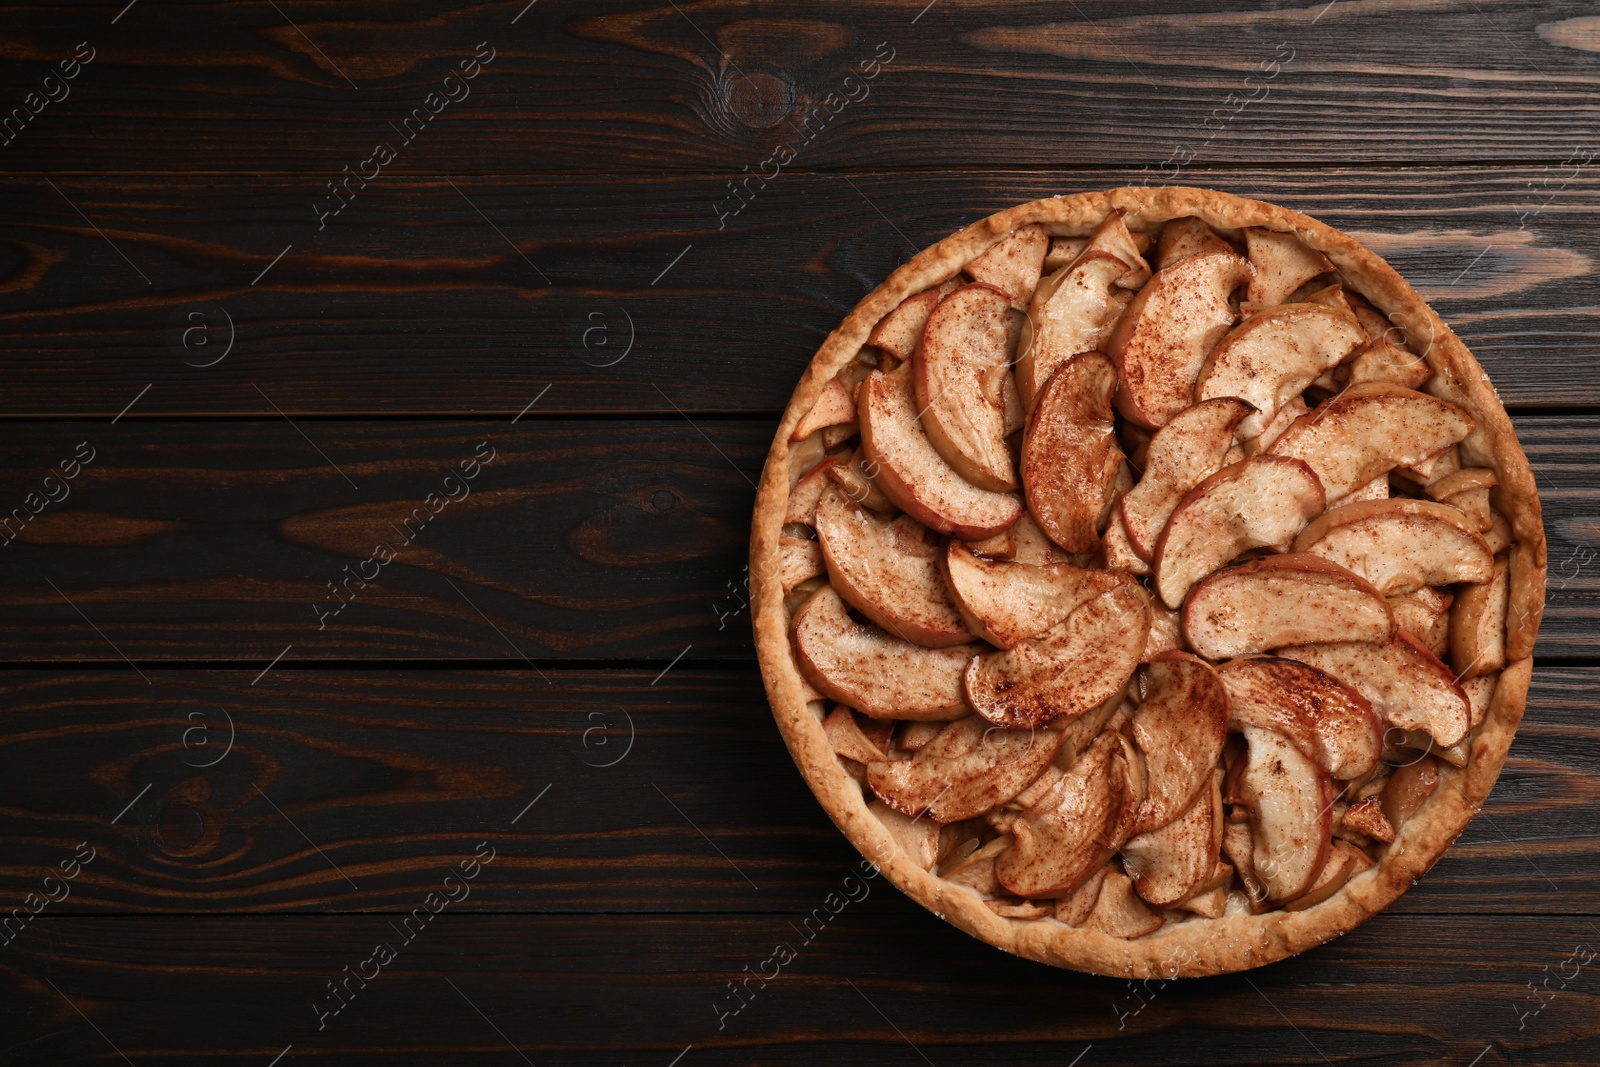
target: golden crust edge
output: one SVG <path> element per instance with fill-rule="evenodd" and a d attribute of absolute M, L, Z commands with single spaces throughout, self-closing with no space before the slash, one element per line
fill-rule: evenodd
<path fill-rule="evenodd" d="M 1132 226 L 1194 214 L 1224 230 L 1256 225 L 1291 233 L 1326 255 L 1365 297 L 1408 332 L 1426 326 L 1427 360 L 1451 398 L 1478 420 L 1500 481 L 1499 503 L 1518 540 L 1531 550 L 1536 565 L 1526 577 L 1542 600 L 1547 554 L 1536 484 L 1510 420 L 1480 365 L 1447 325 L 1391 267 L 1354 238 L 1293 210 L 1202 188 L 1125 188 L 1032 201 L 992 214 L 918 253 L 863 299 L 823 343 L 789 401 L 764 468 L 751 525 L 752 621 L 763 678 L 777 724 L 797 767 L 834 823 L 895 885 L 938 916 L 995 947 L 1042 963 L 1121 978 L 1196 977 L 1250 969 L 1294 955 L 1355 928 L 1398 898 L 1442 856 L 1484 802 L 1498 777 L 1526 705 L 1532 658 L 1521 659 L 1505 667 L 1465 768 L 1443 767 L 1441 785 L 1375 867 L 1351 880 L 1328 900 L 1304 911 L 1186 921 L 1132 941 L 1047 920 L 1011 920 L 993 914 L 975 891 L 946 882 L 913 863 L 867 807 L 859 785 L 841 767 L 816 717 L 804 704 L 804 689 L 790 649 L 781 586 L 777 581 L 777 546 L 788 495 L 788 437 L 829 379 L 855 355 L 875 323 L 907 297 L 951 277 L 976 255 L 1018 226 L 1036 222 L 1089 229 L 1113 209 L 1125 210 Z"/>

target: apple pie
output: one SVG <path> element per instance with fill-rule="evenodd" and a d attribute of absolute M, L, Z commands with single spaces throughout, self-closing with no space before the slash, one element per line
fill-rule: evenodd
<path fill-rule="evenodd" d="M 751 566 L 755 635 L 769 699 L 794 760 L 834 821 L 905 893 L 994 946 L 1047 963 L 1110 975 L 1163 978 L 1242 970 L 1280 959 L 1350 930 L 1397 898 L 1440 857 L 1489 795 L 1523 711 L 1544 596 L 1546 549 L 1535 482 L 1511 424 L 1483 370 L 1451 330 L 1386 263 L 1349 236 L 1294 211 L 1209 190 L 1130 188 L 1037 201 L 991 216 L 920 253 L 864 299 L 822 345 L 791 400 L 767 460 L 754 515 Z"/>

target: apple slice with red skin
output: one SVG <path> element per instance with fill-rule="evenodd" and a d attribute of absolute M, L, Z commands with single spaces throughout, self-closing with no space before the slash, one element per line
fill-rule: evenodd
<path fill-rule="evenodd" d="M 1301 461 L 1259 454 L 1226 467 L 1205 478 L 1182 498 L 1167 520 L 1155 548 L 1155 588 L 1168 607 L 1177 609 L 1195 584 L 1247 550 L 1286 544 L 1326 505 L 1322 489 L 1311 469 Z"/>
<path fill-rule="evenodd" d="M 822 494 L 816 512 L 817 539 L 834 588 L 847 602 L 889 632 L 918 645 L 935 648 L 969 643 L 972 639 L 939 572 L 940 549 L 926 540 L 926 528 L 905 514 L 890 522 L 861 507 L 835 486 Z"/>
<path fill-rule="evenodd" d="M 973 715 L 953 722 L 909 759 L 868 763 L 868 785 L 888 805 L 909 816 L 925 815 L 939 823 L 957 822 L 1000 807 L 1026 788 L 1056 757 L 1064 740 L 1061 732 L 1050 730 L 1006 731 Z"/>
<path fill-rule="evenodd" d="M 1050 241 L 1042 226 L 1035 224 L 1027 224 L 1013 231 L 967 264 L 965 270 L 976 282 L 988 285 L 1006 295 L 1012 307 L 1018 310 L 1026 308 L 1039 282 Z"/>
<path fill-rule="evenodd" d="M 1177 415 L 1150 438 L 1144 457 L 1143 473 L 1137 484 L 1120 499 L 1122 522 L 1129 544 L 1142 559 L 1152 561 L 1161 532 L 1172 512 L 1187 493 L 1220 469 L 1237 441 L 1239 426 L 1252 411 L 1250 404 L 1232 397 L 1204 401 Z"/>
<path fill-rule="evenodd" d="M 967 482 L 942 458 L 923 431 L 911 387 L 911 364 L 907 364 L 890 373 L 876 372 L 863 381 L 858 403 L 863 452 L 875 485 L 893 503 L 928 527 L 972 541 L 990 536 L 1012 525 L 1023 510 L 1018 495 L 989 492 Z"/>
<path fill-rule="evenodd" d="M 1024 406 L 1030 409 L 1054 369 L 1082 352 L 1101 351 L 1116 321 L 1136 288 L 1149 279 L 1150 271 L 1126 227 L 1119 210 L 1097 228 L 1080 255 L 1042 281 L 1035 292 L 1019 334 L 1015 370 L 1017 384 Z"/>
<path fill-rule="evenodd" d="M 874 718 L 953 720 L 970 713 L 962 696 L 962 671 L 981 646 L 974 644 L 935 649 L 915 645 L 874 626 L 858 623 L 848 615 L 843 601 L 831 586 L 822 586 L 798 609 L 791 624 L 797 663 L 803 677 L 822 694 Z"/>
<path fill-rule="evenodd" d="M 1105 572 L 1116 576 L 1112 588 L 1077 607 L 1062 621 L 1039 636 L 1021 642 L 1008 650 L 976 656 L 967 666 L 963 686 L 968 704 L 992 723 L 1010 728 L 1026 728 L 1057 720 L 1071 720 L 1102 705 L 1125 685 L 1139 662 L 1148 634 L 1150 616 L 1144 594 L 1134 579 L 1120 572 Z"/>
<path fill-rule="evenodd" d="M 1241 732 L 1246 726 L 1270 729 L 1288 738 L 1296 748 L 1332 778 L 1348 781 L 1373 771 L 1382 753 L 1383 725 L 1369 701 L 1358 691 L 1326 672 L 1302 662 L 1280 657 L 1253 657 L 1234 660 L 1219 667 L 1217 672 L 1229 698 L 1228 728 Z"/>
<path fill-rule="evenodd" d="M 1283 904 L 1284 910 L 1290 912 L 1306 910 L 1332 897 L 1358 870 L 1360 853 L 1349 842 L 1334 840 L 1323 868 L 1303 894 Z"/>
<path fill-rule="evenodd" d="M 1400 730 L 1425 730 L 1439 748 L 1449 748 L 1464 738 L 1471 724 L 1471 702 L 1450 669 L 1403 629 L 1388 643 L 1353 641 L 1314 644 L 1281 648 L 1280 655 L 1313 665 L 1345 683 L 1368 699 L 1381 720 Z"/>
<path fill-rule="evenodd" d="M 1116 408 L 1130 421 L 1152 429 L 1163 425 L 1194 402 L 1194 387 L 1207 354 L 1237 319 L 1228 296 L 1252 274 L 1249 262 L 1231 250 L 1220 249 L 1192 254 L 1155 273 L 1124 310 L 1107 342 L 1107 354 L 1115 361 L 1119 374 Z"/>
<path fill-rule="evenodd" d="M 1214 660 L 1255 654 L 1289 646 L 1334 641 L 1388 642 L 1394 635 L 1397 627 L 1388 601 L 1370 584 L 1356 574 L 1316 556 L 1301 554 L 1274 555 L 1217 572 L 1195 586 L 1182 609 L 1185 638 L 1198 655 Z"/>
<path fill-rule="evenodd" d="M 1124 866 L 1139 896 L 1148 903 L 1160 907 L 1173 906 L 1195 894 L 1212 878 L 1219 859 L 1223 828 L 1223 811 L 1219 786 L 1220 775 L 1213 765 L 1212 773 L 1186 811 L 1176 819 L 1158 828 L 1130 837 L 1123 845 L 1121 851 Z"/>
<path fill-rule="evenodd" d="M 1010 454 L 1006 446 L 1005 378 L 1009 375 L 1010 349 L 1009 308 L 1004 294 L 984 284 L 965 286 L 941 300 L 931 314 L 912 361 L 914 390 L 923 429 L 931 443 L 949 465 L 974 486 L 996 492 L 1009 492 L 1017 487 Z"/>
<path fill-rule="evenodd" d="M 1242 437 L 1255 437 L 1265 429 L 1283 405 L 1299 395 L 1325 371 L 1337 365 L 1364 341 L 1364 332 L 1354 317 L 1318 303 L 1285 303 L 1257 313 L 1232 329 L 1206 357 L 1196 385 L 1195 398 L 1199 401 L 1235 396 L 1257 408 L 1239 428 Z"/>
<path fill-rule="evenodd" d="M 939 562 L 944 581 L 962 618 L 972 632 L 1004 650 L 1051 629 L 1084 603 L 1127 581 L 1111 571 L 1085 569 L 1066 562 L 1035 565 L 1010 561 L 987 560 L 974 554 L 963 542 L 951 540 Z"/>
<path fill-rule="evenodd" d="M 941 299 L 962 286 L 960 280 L 952 279 L 937 287 L 926 289 L 908 298 L 876 324 L 868 336 L 867 344 L 880 348 L 901 361 L 910 360 L 921 338 L 930 314 Z"/>
<path fill-rule="evenodd" d="M 1144 698 L 1132 716 L 1128 732 L 1144 761 L 1147 786 L 1144 799 L 1130 826 L 1131 833 L 1143 834 L 1173 822 L 1192 804 L 1210 778 L 1223 749 L 1228 723 L 1228 694 L 1216 672 L 1208 663 L 1188 653 L 1173 651 L 1156 655 L 1143 675 Z"/>
<path fill-rule="evenodd" d="M 1116 834 L 1125 809 L 1139 804 L 1139 791 L 1129 764 L 1138 758 L 1120 733 L 1103 731 L 1045 796 L 1026 811 L 1012 825 L 1013 845 L 996 860 L 996 878 L 1008 891 L 1022 897 L 1067 897 L 1111 858 L 1123 842 Z"/>
<path fill-rule="evenodd" d="M 1115 367 L 1101 354 L 1090 352 L 1077 355 L 1056 369 L 1039 395 L 1028 419 L 1021 452 L 1021 467 L 1028 506 L 1038 524 L 1053 541 L 1071 554 L 1093 552 L 1099 545 L 1098 525 L 1112 500 L 1119 469 L 1124 458 L 1115 433 L 1111 399 L 1117 380 Z"/>
<path fill-rule="evenodd" d="M 1450 506 L 1426 500 L 1396 498 L 1355 502 L 1332 509 L 1311 522 L 1294 540 L 1293 551 L 1310 553 L 1332 561 L 1367 579 L 1386 596 L 1402 596 L 1427 586 L 1486 582 L 1492 575 L 1494 561 L 1486 542 L 1460 512 Z"/>
<path fill-rule="evenodd" d="M 1334 268 L 1324 255 L 1301 242 L 1296 235 L 1255 227 L 1244 229 L 1248 257 L 1256 270 L 1248 289 L 1248 299 L 1259 307 L 1281 304 L 1306 283 Z"/>
<path fill-rule="evenodd" d="M 1458 406 L 1432 396 L 1386 383 L 1370 382 L 1354 386 L 1327 400 L 1291 425 L 1269 448 L 1268 453 L 1302 459 L 1317 475 L 1329 500 L 1342 498 L 1395 467 L 1415 465 L 1460 441 L 1474 428 L 1474 421 Z"/>
<path fill-rule="evenodd" d="M 1238 803 L 1248 812 L 1251 829 L 1253 874 L 1264 889 L 1268 902 L 1282 902 L 1299 896 L 1310 888 L 1325 865 L 1331 846 L 1333 791 L 1331 780 L 1285 736 L 1264 728 L 1248 726 L 1241 729 L 1248 745 L 1245 765 L 1234 783 Z"/>

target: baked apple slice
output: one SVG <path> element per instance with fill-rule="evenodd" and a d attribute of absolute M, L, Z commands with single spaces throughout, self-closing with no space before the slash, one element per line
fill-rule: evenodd
<path fill-rule="evenodd" d="M 1257 408 L 1242 423 L 1238 431 L 1242 437 L 1255 437 L 1266 428 L 1283 405 L 1301 394 L 1319 375 L 1343 361 L 1365 338 L 1356 319 L 1327 306 L 1311 303 L 1282 304 L 1257 313 L 1230 331 L 1204 360 L 1196 386 L 1195 399 L 1201 401 L 1234 396 Z"/>
<path fill-rule="evenodd" d="M 1213 768 L 1202 789 L 1180 817 L 1159 828 L 1130 837 L 1123 845 L 1121 851 L 1124 867 L 1138 894 L 1145 902 L 1160 907 L 1173 906 L 1197 893 L 1211 880 L 1219 861 L 1223 829 L 1223 811 L 1219 785 L 1221 773 Z"/>
<path fill-rule="evenodd" d="M 1025 407 L 1030 408 L 1054 369 L 1080 353 L 1102 350 L 1111 329 L 1137 287 L 1149 279 L 1150 271 L 1122 220 L 1122 212 L 1116 212 L 1098 227 L 1080 256 L 1042 281 L 1035 292 L 1019 334 L 1015 370 L 1017 385 Z"/>
<path fill-rule="evenodd" d="M 1498 475 L 1490 468 L 1465 468 L 1433 481 L 1424 488 L 1429 499 L 1444 503 L 1460 511 L 1475 530 L 1485 533 L 1492 528 L 1492 512 L 1489 491 L 1498 485 Z"/>
<path fill-rule="evenodd" d="M 1101 566 L 1122 570 L 1137 576 L 1146 576 L 1152 573 L 1150 564 L 1137 554 L 1130 542 L 1124 525 L 1120 506 L 1112 509 L 1109 522 L 1102 536 Z"/>
<path fill-rule="evenodd" d="M 779 579 L 785 595 L 792 593 L 797 585 L 826 573 L 825 561 L 817 542 L 805 538 L 795 537 L 786 534 L 779 537 Z"/>
<path fill-rule="evenodd" d="M 1366 696 L 1325 671 L 1296 660 L 1274 657 L 1239 658 L 1221 666 L 1217 672 L 1228 694 L 1228 728 L 1240 731 L 1249 726 L 1271 730 L 1289 739 L 1299 751 L 1334 779 L 1351 780 L 1373 771 L 1382 753 L 1383 725 Z"/>
<path fill-rule="evenodd" d="M 1246 762 L 1235 784 L 1235 800 L 1247 811 L 1251 830 L 1251 861 L 1253 873 L 1270 903 L 1290 900 L 1307 891 L 1322 870 L 1331 848 L 1333 792 L 1331 780 L 1284 735 L 1264 728 L 1246 726 L 1241 731 L 1247 743 Z"/>
<path fill-rule="evenodd" d="M 1433 587 L 1423 587 L 1408 595 L 1389 598 L 1399 628 L 1406 631 L 1433 654 L 1441 659 L 1448 655 L 1449 610 L 1454 600 L 1453 595 Z"/>
<path fill-rule="evenodd" d="M 913 394 L 910 363 L 888 373 L 874 372 L 861 385 L 858 406 L 864 454 L 877 488 L 897 506 L 930 528 L 971 540 L 986 538 L 1012 525 L 1023 510 L 1019 496 L 982 490 L 962 478 L 940 455 L 923 431 Z"/>
<path fill-rule="evenodd" d="M 1016 545 L 1011 561 L 1038 565 L 1057 562 L 1069 562 L 1069 555 L 1054 545 L 1025 509 L 1011 529 L 1015 533 Z"/>
<path fill-rule="evenodd" d="M 1368 342 L 1359 348 L 1344 370 L 1342 385 L 1347 386 L 1370 382 L 1384 382 L 1419 391 L 1432 375 L 1431 369 L 1424 359 L 1380 337 Z"/>
<path fill-rule="evenodd" d="M 1349 641 L 1281 648 L 1281 655 L 1319 668 L 1362 694 L 1384 721 L 1399 730 L 1425 730 L 1439 748 L 1449 748 L 1463 739 L 1471 725 L 1471 703 L 1449 668 L 1405 631 L 1399 631 L 1390 642 Z"/>
<path fill-rule="evenodd" d="M 1126 582 L 1126 578 L 1112 571 L 1084 569 L 1064 561 L 1037 565 L 1019 562 L 988 560 L 978 556 L 961 541 L 951 540 L 940 560 L 944 582 L 958 611 L 971 632 L 1006 650 L 1057 625 L 1082 604 Z"/>
<path fill-rule="evenodd" d="M 1157 242 L 1156 262 L 1159 269 L 1164 269 L 1185 258 L 1207 252 L 1235 252 L 1234 246 L 1219 235 L 1199 217 L 1186 216 L 1167 221 L 1163 226 Z"/>
<path fill-rule="evenodd" d="M 851 394 L 839 377 L 835 376 L 827 382 L 815 404 L 800 420 L 791 436 L 791 442 L 799 442 L 818 430 L 843 424 L 856 423 L 856 408 Z"/>
<path fill-rule="evenodd" d="M 1067 897 L 1110 859 L 1122 843 L 1116 832 L 1125 810 L 1139 804 L 1138 778 L 1131 765 L 1138 759 L 1120 733 L 1103 731 L 1073 765 L 1038 802 L 1022 814 L 1013 825 L 1014 844 L 997 859 L 995 871 L 1001 886 L 1021 897 Z"/>
<path fill-rule="evenodd" d="M 929 317 L 940 300 L 962 286 L 960 280 L 953 279 L 936 287 L 928 289 L 909 297 L 874 326 L 867 339 L 867 343 L 889 353 L 898 360 L 905 361 L 911 358 L 920 340 Z"/>
<path fill-rule="evenodd" d="M 1089 238 L 1085 236 L 1068 236 L 1052 235 L 1043 265 L 1043 272 L 1054 272 L 1068 265 L 1082 253 L 1089 243 Z M 1121 218 L 1121 211 L 1115 213 L 1116 217 Z"/>
<path fill-rule="evenodd" d="M 1390 604 L 1370 583 L 1342 567 L 1310 554 L 1287 554 L 1268 557 L 1217 572 L 1197 585 L 1183 607 L 1183 627 L 1190 646 L 1201 656 L 1214 660 L 1255 654 L 1292 645 L 1336 641 L 1389 642 L 1397 630 Z"/>
<path fill-rule="evenodd" d="M 992 287 L 1005 295 L 1016 310 L 1025 309 L 1039 282 L 1050 241 L 1042 225 L 1028 224 L 1018 228 L 969 263 L 964 270 L 977 282 Z"/>
<path fill-rule="evenodd" d="M 1117 365 L 1120 380 L 1115 404 L 1128 420 L 1149 428 L 1159 428 L 1193 403 L 1194 386 L 1206 356 L 1237 319 L 1228 296 L 1252 274 L 1249 262 L 1231 250 L 1218 250 L 1192 254 L 1158 271 L 1137 294 L 1120 317 L 1107 343 L 1107 352 Z"/>
<path fill-rule="evenodd" d="M 1064 739 L 1058 730 L 1003 730 L 974 715 L 948 724 L 936 738 L 919 748 L 910 760 L 875 761 L 868 764 L 868 786 L 889 806 L 910 816 L 925 815 L 939 823 L 951 823 L 976 816 L 1007 803 L 1031 783 L 1055 759 Z"/>
<path fill-rule="evenodd" d="M 828 473 L 835 465 L 845 462 L 847 457 L 840 455 L 826 457 L 800 477 L 792 488 L 787 506 L 784 523 L 814 526 L 816 507 L 822 493 L 833 482 Z"/>
<path fill-rule="evenodd" d="M 823 728 L 835 752 L 863 764 L 889 759 L 883 745 L 867 735 L 851 709 L 840 704 L 824 719 Z M 892 727 L 894 723 L 872 720 L 878 724 Z"/>
<path fill-rule="evenodd" d="M 1493 559 L 1483 538 L 1457 509 L 1431 501 L 1397 498 L 1356 502 L 1333 508 L 1310 523 L 1295 539 L 1292 550 L 1320 556 L 1362 576 L 1386 596 L 1403 596 L 1426 586 L 1487 582 L 1492 575 Z"/>
<path fill-rule="evenodd" d="M 1154 553 L 1155 587 L 1167 607 L 1178 609 L 1195 583 L 1249 549 L 1285 545 L 1326 505 L 1322 487 L 1309 466 L 1297 460 L 1263 454 L 1232 464 L 1207 477 L 1186 494 L 1169 516 Z"/>
<path fill-rule="evenodd" d="M 873 477 L 868 472 L 863 452 L 859 447 L 848 456 L 838 456 L 832 464 L 827 465 L 828 479 L 842 489 L 848 497 L 869 510 L 884 517 L 892 517 L 899 512 L 897 507 L 879 488 Z"/>
<path fill-rule="evenodd" d="M 1421 461 L 1464 439 L 1475 424 L 1458 406 L 1432 396 L 1385 383 L 1371 382 L 1355 386 L 1329 399 L 1291 425 L 1267 452 L 1303 460 L 1316 473 L 1329 500 L 1343 497 L 1397 466 L 1407 466 Z"/>
<path fill-rule="evenodd" d="M 1068 721 L 1098 707 L 1123 688 L 1137 666 L 1148 635 L 1149 608 L 1137 581 L 1119 572 L 1105 572 L 1116 576 L 1114 587 L 1084 603 L 1054 627 L 1005 651 L 979 655 L 968 664 L 963 685 L 969 706 L 990 721 L 1009 728 L 1027 728 L 1060 719 Z"/>
<path fill-rule="evenodd" d="M 1249 301 L 1258 307 L 1280 304 L 1307 282 L 1334 269 L 1325 256 L 1301 242 L 1295 235 L 1256 227 L 1245 228 L 1245 237 L 1248 258 L 1256 269 L 1247 293 Z"/>
<path fill-rule="evenodd" d="M 1159 930 L 1165 922 L 1162 914 L 1145 905 L 1136 893 L 1129 875 L 1108 867 L 1091 912 L 1083 924 L 1084 928 L 1094 930 L 1112 937 L 1131 940 L 1146 936 Z"/>
<path fill-rule="evenodd" d="M 817 538 L 834 588 L 848 603 L 884 629 L 912 643 L 934 648 L 969 643 L 972 639 L 939 572 L 940 549 L 927 541 L 927 529 L 907 515 L 888 521 L 855 504 L 840 488 L 832 487 L 820 497 L 816 513 Z"/>
<path fill-rule="evenodd" d="M 1283 904 L 1284 910 L 1290 912 L 1306 910 L 1330 898 L 1356 873 L 1363 868 L 1360 861 L 1366 860 L 1366 867 L 1373 866 L 1369 858 L 1347 842 L 1335 839 L 1323 868 L 1304 893 Z"/>
<path fill-rule="evenodd" d="M 1009 308 L 1004 294 L 984 284 L 965 286 L 940 301 L 931 314 L 912 361 L 914 390 L 924 432 L 937 451 L 963 478 L 982 489 L 1000 492 L 1016 489 L 1015 474 L 1006 444 L 1004 380 L 1009 374 Z"/>
<path fill-rule="evenodd" d="M 1459 592 L 1450 611 L 1449 642 L 1452 663 L 1456 666 L 1460 678 L 1469 679 L 1500 670 L 1507 664 L 1507 620 L 1510 597 L 1508 559 L 1496 559 L 1493 573 L 1488 581 L 1480 585 L 1468 586 Z"/>
<path fill-rule="evenodd" d="M 1144 698 L 1132 716 L 1128 731 L 1137 750 L 1142 754 L 1147 785 L 1144 799 L 1131 823 L 1131 833 L 1143 834 L 1171 823 L 1188 808 L 1211 777 L 1223 749 L 1228 723 L 1228 695 L 1216 671 L 1201 659 L 1175 650 L 1154 657 L 1143 677 Z"/>
<path fill-rule="evenodd" d="M 1183 411 L 1154 433 L 1145 450 L 1142 478 L 1120 500 L 1122 522 L 1130 546 L 1145 561 L 1153 560 L 1156 546 L 1167 520 L 1182 498 L 1203 480 L 1220 469 L 1238 437 L 1241 424 L 1253 410 L 1247 402 L 1231 397 L 1208 400 Z"/>
<path fill-rule="evenodd" d="M 1159 655 L 1169 652 L 1186 651 L 1181 629 L 1181 617 L 1178 612 L 1167 608 L 1157 598 L 1147 595 L 1151 612 L 1151 626 L 1145 650 L 1141 657 L 1141 663 L 1151 663 Z"/>
<path fill-rule="evenodd" d="M 831 586 L 824 586 L 811 595 L 794 615 L 792 629 L 799 667 L 804 678 L 822 694 L 875 718 L 953 720 L 970 713 L 962 694 L 962 672 L 980 647 L 973 644 L 934 649 L 912 644 L 877 627 L 859 623 L 850 617 L 841 598 Z"/>
<path fill-rule="evenodd" d="M 1021 466 L 1028 506 L 1039 526 L 1057 544 L 1070 553 L 1089 553 L 1099 546 L 1098 530 L 1111 502 L 1124 456 L 1116 438 L 1111 400 L 1117 381 L 1116 369 L 1103 355 L 1093 352 L 1077 355 L 1056 369 L 1041 392 L 1028 419 L 1021 452 Z"/>
<path fill-rule="evenodd" d="M 907 853 L 920 869 L 927 870 L 932 868 L 937 857 L 940 828 L 938 822 L 909 817 L 895 810 L 880 800 L 873 800 L 868 809 L 879 819 L 899 847 Z"/>

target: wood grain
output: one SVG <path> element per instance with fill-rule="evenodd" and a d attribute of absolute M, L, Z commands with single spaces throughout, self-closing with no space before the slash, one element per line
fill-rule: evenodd
<path fill-rule="evenodd" d="M 856 855 L 809 794 L 776 732 L 755 669 L 643 671 L 307 671 L 279 665 L 254 685 L 256 671 L 148 670 L 150 686 L 128 671 L 0 671 L 0 782 L 6 783 L 0 826 L 0 900 L 19 904 L 82 841 L 97 854 L 49 913 L 405 911 L 484 839 L 500 852 L 494 870 L 456 910 L 554 912 L 804 912 Z M 1600 668 L 1542 668 L 1503 776 L 1484 811 L 1435 869 L 1378 923 L 1400 929 L 1421 913 L 1590 914 L 1600 907 L 1600 795 L 1591 774 L 1600 746 L 1589 709 Z"/>
<path fill-rule="evenodd" d="M 2 515 L 26 507 L 47 474 L 86 440 L 97 452 L 60 504 L 47 507 L 0 550 L 0 660 L 121 662 L 267 662 L 292 644 L 287 661 L 411 661 L 466 657 L 516 666 L 535 661 L 647 658 L 663 666 L 688 648 L 691 661 L 750 659 L 754 653 L 742 605 L 752 487 L 770 442 L 773 422 L 673 416 L 647 421 L 537 419 L 461 422 L 283 420 L 100 423 L 14 422 L 0 425 Z M 1600 652 L 1600 514 L 1593 489 L 1600 432 L 1598 417 L 1541 415 L 1516 422 L 1541 483 L 1553 576 L 1540 657 L 1593 657 Z M 426 496 L 450 491 L 446 479 L 486 441 L 497 457 L 469 484 L 470 495 L 430 516 Z M 381 544 L 399 553 L 385 566 L 373 560 Z"/>
<path fill-rule="evenodd" d="M 933 918 L 876 881 L 807 940 L 799 926 L 822 897 L 783 916 L 465 916 L 448 909 L 405 944 L 384 916 L 216 918 L 48 918 L 0 957 L 0 1017 L 8 1034 L 30 1034 L 6 1050 L 13 1062 L 120 1062 L 110 1044 L 139 1064 L 193 1063 L 189 1050 L 206 1048 L 208 1062 L 266 1063 L 292 1045 L 284 1063 L 320 1056 L 346 1063 L 468 1063 L 589 1063 L 706 1064 L 936 1064 L 941 1067 L 1006 1063 L 1197 1064 L 1355 1063 L 1381 1065 L 1588 1065 L 1600 1051 L 1594 962 L 1597 933 L 1584 917 L 1419 916 L 1366 926 L 1308 954 L 1244 975 L 1148 985 L 1084 976 L 1005 956 Z M 357 972 L 379 942 L 392 945 L 398 956 L 352 995 L 338 1015 L 318 1016 L 336 1003 L 326 984 Z M 765 970 L 779 943 L 797 955 L 770 983 L 750 977 L 747 1005 L 736 1014 L 730 985 Z M 850 868 L 839 867 L 832 888 L 841 887 Z M 478 882 L 504 876 L 489 865 Z"/>
<path fill-rule="evenodd" d="M 735 614 L 743 589 L 753 485 L 773 432 L 768 422 L 687 422 L 675 416 L 660 422 L 337 423 L 288 421 L 85 424 L 6 424 L 1 482 L 19 509 L 55 466 L 87 439 L 98 454 L 69 485 L 71 496 L 40 512 L 5 549 L 0 644 L 12 659 L 241 660 L 265 665 L 292 643 L 287 661 L 475 658 L 518 665 L 555 658 L 659 658 L 662 667 L 692 643 L 694 659 L 750 658 L 748 617 Z M 487 443 L 494 456 L 464 487 L 458 469 Z M 382 565 L 384 547 L 398 554 Z"/>
<path fill-rule="evenodd" d="M 539 395 L 539 412 L 778 412 L 819 344 L 853 306 L 911 253 L 992 212 L 1029 199 L 1137 182 L 1138 171 L 1048 168 L 1028 171 L 784 173 L 720 229 L 715 204 L 727 200 L 726 175 L 539 175 L 511 178 L 384 178 L 320 231 L 313 210 L 326 178 L 60 176 L 53 188 L 31 177 L 0 181 L 11 210 L 0 222 L 0 335 L 7 349 L 7 390 L 0 410 L 5 416 L 114 416 L 146 389 L 128 419 L 176 415 L 257 417 L 278 407 L 293 415 L 515 415 Z M 1180 180 L 1283 203 L 1358 235 L 1419 287 L 1475 351 L 1511 407 L 1600 404 L 1592 291 L 1600 233 L 1582 222 L 1600 206 L 1600 180 L 1591 167 L 1191 169 Z"/>
<path fill-rule="evenodd" d="M 569 5 L 502 0 L 445 11 L 419 2 L 273 3 L 251 0 L 225 6 L 144 4 L 111 24 L 122 4 L 36 4 L 9 8 L 4 82 L 16 104 L 85 38 L 97 51 L 65 100 L 42 111 L 4 151 L 7 169 L 37 171 L 288 171 L 334 175 L 365 158 L 377 140 L 395 141 L 399 167 L 455 173 L 757 167 L 778 145 L 796 146 L 803 167 L 992 167 L 996 165 L 1157 163 L 1186 148 L 1203 159 L 1271 162 L 1375 162 L 1560 158 L 1591 138 L 1600 110 L 1589 7 L 1578 2 L 1402 4 L 1387 0 L 1197 11 L 1169 2 L 1062 6 L 1042 0 L 1017 0 L 979 5 L 903 0 L 865 10 L 841 0 L 818 0 L 777 14 L 722 0 L 641 8 L 622 0 Z M 481 42 L 495 52 L 465 98 L 442 109 L 409 144 L 395 129 Z M 860 63 L 877 53 L 894 58 L 862 92 Z"/>

